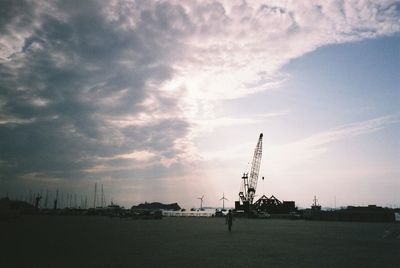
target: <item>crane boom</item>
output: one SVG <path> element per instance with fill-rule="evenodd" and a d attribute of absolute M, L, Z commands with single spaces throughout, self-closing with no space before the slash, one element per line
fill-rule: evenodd
<path fill-rule="evenodd" d="M 254 153 L 250 175 L 250 177 L 248 189 L 248 199 L 251 205 L 253 201 L 255 195 L 258 179 L 261 161 L 262 155 L 262 145 L 263 133 L 261 133 L 258 140 Z"/>
<path fill-rule="evenodd" d="M 262 144 L 263 134 L 261 133 L 258 140 L 254 153 L 252 163 L 250 175 L 250 179 L 248 176 L 248 173 L 244 173 L 242 178 L 243 180 L 242 191 L 239 192 L 239 196 L 240 200 L 244 203 L 252 204 L 254 199 L 257 185 L 260 167 L 262 154 Z"/>

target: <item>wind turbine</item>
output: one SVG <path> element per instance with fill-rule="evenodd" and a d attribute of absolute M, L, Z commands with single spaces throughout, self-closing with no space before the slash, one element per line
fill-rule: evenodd
<path fill-rule="evenodd" d="M 200 199 L 201 203 L 200 204 L 200 210 L 203 210 L 203 207 L 202 209 L 204 195 L 201 195 L 203 196 L 196 199 Z"/>
<path fill-rule="evenodd" d="M 224 201 L 227 200 L 228 201 L 227 197 L 226 199 L 223 192 L 223 197 L 219 200 L 222 200 L 223 204 L 223 206 L 222 210 L 224 211 L 225 210 L 224 205 Z"/>

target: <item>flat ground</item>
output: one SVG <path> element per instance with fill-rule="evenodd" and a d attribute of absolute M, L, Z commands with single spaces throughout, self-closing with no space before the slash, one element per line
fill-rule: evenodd
<path fill-rule="evenodd" d="M 164 218 L 160 220 L 129 220 L 96 216 L 25 216 L 14 220 L 0 221 L 0 267 L 190 267 L 312 267 L 400 267 L 400 224 L 386 223 L 313 222 L 309 221 L 235 219 L 233 227 L 233 232 L 229 234 L 223 218 Z"/>

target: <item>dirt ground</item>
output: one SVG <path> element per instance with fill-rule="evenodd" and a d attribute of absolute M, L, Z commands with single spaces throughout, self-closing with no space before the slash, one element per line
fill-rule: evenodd
<path fill-rule="evenodd" d="M 228 232 L 224 219 L 216 218 L 164 218 L 160 220 L 131 220 L 93 216 L 24 216 L 14 220 L 0 221 L 0 267 L 190 267 L 323 267 L 400 267 L 400 224 L 388 223 L 317 222 L 298 220 L 260 220 L 238 219 L 234 221 L 232 234 Z"/>

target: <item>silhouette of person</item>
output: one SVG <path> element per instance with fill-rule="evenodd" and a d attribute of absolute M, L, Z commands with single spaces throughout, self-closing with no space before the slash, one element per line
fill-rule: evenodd
<path fill-rule="evenodd" d="M 228 229 L 230 233 L 231 231 L 233 220 L 233 215 L 231 210 L 229 210 L 227 215 L 226 216 L 226 224 L 228 224 Z"/>

